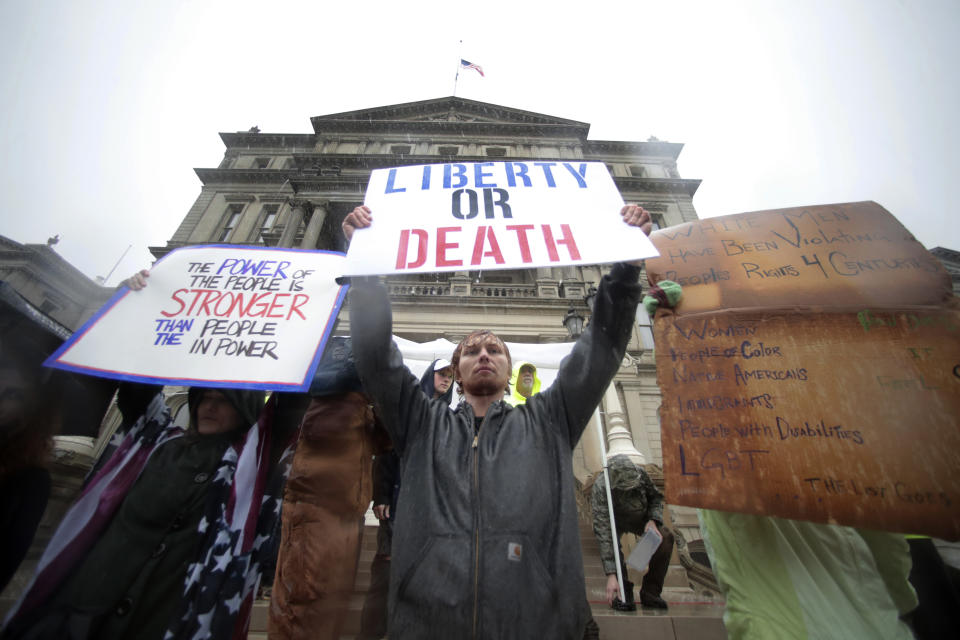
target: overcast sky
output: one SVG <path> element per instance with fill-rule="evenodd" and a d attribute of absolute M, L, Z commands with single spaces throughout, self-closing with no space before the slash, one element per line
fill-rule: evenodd
<path fill-rule="evenodd" d="M 954 182 L 960 171 L 960 73 L 960 2 L 869 0 L 730 2 L 566 2 L 560 3 L 486 2 L 319 2 L 36 0 L 0 2 L 0 143 L 4 188 L 0 190 L 1 234 L 20 242 L 38 242 L 60 233 L 57 251 L 90 277 L 107 274 L 130 244 L 132 248 L 108 284 L 153 261 L 146 247 L 166 243 L 200 191 L 193 167 L 217 167 L 225 150 L 217 133 L 259 127 L 266 132 L 310 133 L 310 116 L 451 95 L 459 56 L 481 65 L 487 75 L 462 74 L 458 96 L 591 123 L 592 139 L 645 140 L 651 135 L 686 145 L 678 161 L 682 177 L 704 180 L 693 202 L 702 217 L 781 207 L 871 199 L 888 208 L 924 245 L 960 249 L 960 227 L 952 219 Z"/>

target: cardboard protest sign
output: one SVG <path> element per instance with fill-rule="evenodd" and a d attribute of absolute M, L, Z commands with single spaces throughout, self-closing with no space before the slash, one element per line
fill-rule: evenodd
<path fill-rule="evenodd" d="M 345 275 L 358 275 L 504 269 L 603 263 L 657 256 L 656 250 L 641 230 L 625 225 L 618 214 L 624 203 L 605 165 L 597 162 L 539 162 L 519 161 L 407 166 L 372 171 L 364 203 L 373 211 L 374 225 L 355 233 L 347 257 Z"/>
<path fill-rule="evenodd" d="M 88 374 L 147 383 L 306 391 L 347 290 L 335 283 L 345 258 L 341 253 L 232 246 L 192 246 L 173 251 L 154 264 L 146 288 L 138 292 L 123 288 L 85 325 L 48 360 L 46 365 Z"/>
<path fill-rule="evenodd" d="M 654 323 L 658 380 L 662 390 L 661 427 L 667 500 L 675 504 L 955 538 L 960 537 L 960 346 L 960 317 L 942 268 L 914 242 L 894 218 L 872 202 L 727 216 L 710 231 L 675 234 L 672 228 L 653 235 L 662 257 L 646 264 L 652 280 L 672 272 L 689 283 L 676 310 L 658 310 Z M 850 218 L 841 221 L 856 245 L 808 253 L 812 265 L 793 258 L 798 247 L 777 248 L 760 257 L 727 254 L 725 247 L 766 246 L 791 218 L 805 235 L 804 223 L 836 233 L 823 219 L 838 213 Z M 757 278 L 744 261 L 768 271 L 776 263 L 794 267 L 797 275 Z M 842 263 L 829 256 L 836 250 L 848 255 Z M 802 224 L 788 213 L 806 211 Z M 702 273 L 729 275 L 703 281 Z M 712 238 L 690 243 L 697 234 Z"/>
<path fill-rule="evenodd" d="M 857 307 L 899 305 L 939 305 L 950 297 L 950 278 L 938 261 L 885 209 L 872 201 L 739 214 L 696 221 L 654 232 L 650 238 L 661 251 L 661 258 L 646 261 L 649 281 L 671 280 L 683 286 L 682 313 L 758 307 L 792 306 Z"/>

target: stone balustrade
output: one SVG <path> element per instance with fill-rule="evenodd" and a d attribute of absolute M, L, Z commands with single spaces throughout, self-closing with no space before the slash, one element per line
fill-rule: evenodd
<path fill-rule="evenodd" d="M 471 283 L 469 298 L 496 298 L 513 299 L 534 298 L 538 297 L 536 285 L 526 285 L 491 283 Z M 387 284 L 390 296 L 451 296 L 451 287 L 449 282 L 426 283 L 422 282 L 391 282 Z"/>

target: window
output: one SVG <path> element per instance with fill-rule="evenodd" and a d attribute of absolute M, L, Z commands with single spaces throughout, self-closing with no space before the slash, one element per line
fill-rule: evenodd
<path fill-rule="evenodd" d="M 264 234 L 272 231 L 277 219 L 278 211 L 278 207 L 275 205 L 268 205 L 263 207 L 261 216 L 262 218 L 258 234 L 258 240 L 264 241 Z"/>
<path fill-rule="evenodd" d="M 506 156 L 507 149 L 503 147 L 487 147 L 485 150 L 487 157 L 502 157 Z"/>
<path fill-rule="evenodd" d="M 615 176 L 615 172 L 614 165 L 612 164 L 606 164 L 606 168 L 607 168 L 611 176 Z"/>
<path fill-rule="evenodd" d="M 450 156 L 454 156 L 458 154 L 459 148 L 458 146 L 440 146 L 438 149 L 438 153 L 441 155 Z"/>
<path fill-rule="evenodd" d="M 641 346 L 646 351 L 652 351 L 654 348 L 654 344 L 652 328 L 652 320 L 641 303 L 637 308 L 636 318 L 639 330 Z"/>
<path fill-rule="evenodd" d="M 237 204 L 233 204 L 228 207 L 225 217 L 225 223 L 217 239 L 218 242 L 226 242 L 239 222 L 242 214 L 243 205 Z"/>
<path fill-rule="evenodd" d="M 639 165 L 629 165 L 628 169 L 631 176 L 636 177 L 645 177 L 646 172 L 643 166 Z"/>
<path fill-rule="evenodd" d="M 409 155 L 413 148 L 409 145 L 390 145 L 390 153 L 397 155 Z"/>
<path fill-rule="evenodd" d="M 255 159 L 254 166 L 257 169 L 267 169 L 269 164 L 270 160 L 271 159 L 263 157 L 259 157 Z"/>

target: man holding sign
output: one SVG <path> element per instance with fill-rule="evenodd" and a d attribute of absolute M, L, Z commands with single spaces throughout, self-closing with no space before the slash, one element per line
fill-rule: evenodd
<path fill-rule="evenodd" d="M 589 613 L 585 598 L 572 469 L 571 452 L 619 366 L 631 333 L 640 292 L 638 265 L 618 262 L 600 282 L 592 322 L 562 364 L 554 384 L 515 409 L 503 401 L 511 370 L 510 354 L 502 340 L 487 330 L 474 332 L 458 345 L 453 357 L 454 375 L 466 398 L 455 410 L 427 401 L 391 339 L 391 311 L 386 289 L 371 281 L 355 281 L 351 294 L 351 321 L 358 372 L 404 461 L 400 500 L 405 507 L 398 513 L 394 533 L 390 595 L 390 628 L 392 637 L 581 638 Z M 650 216 L 643 208 L 631 204 L 620 209 L 623 223 L 650 232 Z M 359 207 L 346 217 L 342 228 L 349 239 L 356 229 L 372 226 L 372 210 Z"/>

